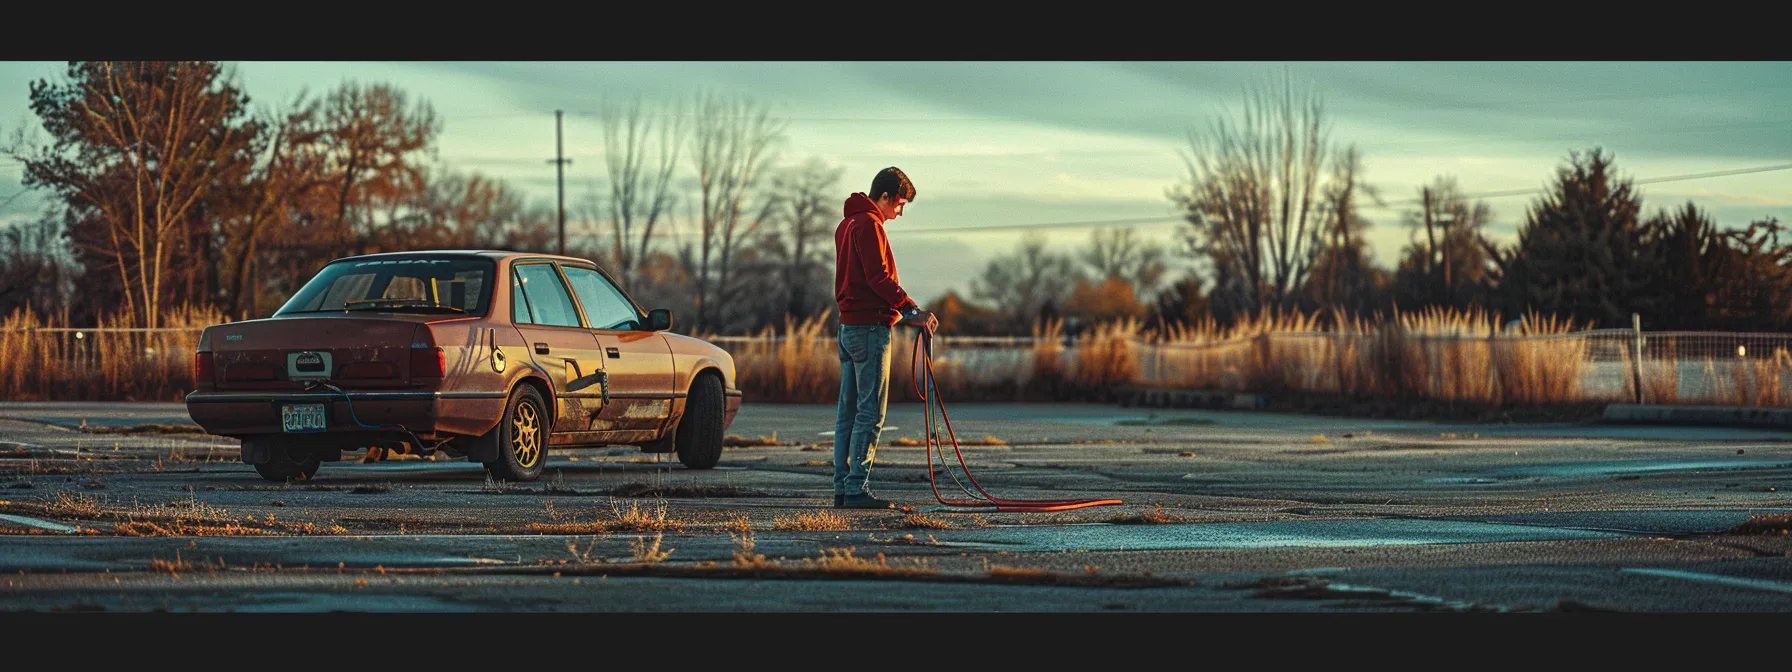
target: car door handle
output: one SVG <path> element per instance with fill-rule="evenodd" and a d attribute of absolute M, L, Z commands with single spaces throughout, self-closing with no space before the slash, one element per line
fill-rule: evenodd
<path fill-rule="evenodd" d="M 608 358 L 620 358 L 619 348 L 615 347 L 606 347 L 606 354 Z"/>
<path fill-rule="evenodd" d="M 549 354 L 549 346 L 545 343 L 533 343 L 534 351 L 538 354 Z"/>

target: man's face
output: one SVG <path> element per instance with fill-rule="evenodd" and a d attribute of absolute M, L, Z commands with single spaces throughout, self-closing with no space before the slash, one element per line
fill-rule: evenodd
<path fill-rule="evenodd" d="M 877 201 L 883 215 L 886 220 L 892 219 L 901 216 L 908 199 L 886 195 Z"/>

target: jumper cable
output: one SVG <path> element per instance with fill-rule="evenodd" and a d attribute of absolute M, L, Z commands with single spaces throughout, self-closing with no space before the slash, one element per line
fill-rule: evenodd
<path fill-rule="evenodd" d="M 1122 500 L 1109 498 L 1038 500 L 1026 500 L 999 498 L 989 494 L 971 475 L 935 384 L 932 337 L 924 328 L 918 331 L 918 347 L 914 347 L 911 362 L 916 393 L 925 404 L 929 480 L 933 493 L 941 505 L 909 510 L 916 512 L 1038 512 L 1071 510 L 1093 506 L 1122 504 Z M 944 442 L 940 441 L 933 410 L 936 404 L 965 481 L 952 473 L 949 462 L 944 454 Z M 948 499 L 942 495 L 935 474 L 945 472 L 968 499 Z M 935 471 L 933 459 L 937 451 L 940 458 L 940 469 Z"/>

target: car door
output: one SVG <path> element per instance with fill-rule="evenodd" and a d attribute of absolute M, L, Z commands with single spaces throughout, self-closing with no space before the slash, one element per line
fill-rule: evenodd
<path fill-rule="evenodd" d="M 646 319 L 635 303 L 597 269 L 563 264 L 563 269 L 603 355 L 610 386 L 610 402 L 598 416 L 609 426 L 619 430 L 658 430 L 670 415 L 674 378 L 673 362 L 669 344 L 661 334 L 646 328 Z"/>
<path fill-rule="evenodd" d="M 546 260 L 518 262 L 512 265 L 512 318 L 516 328 L 527 343 L 532 360 L 549 378 L 554 388 L 556 411 L 550 444 L 580 443 L 589 436 L 579 434 L 590 431 L 602 405 L 602 387 L 592 382 L 604 366 L 602 351 L 584 322 L 556 265 Z"/>

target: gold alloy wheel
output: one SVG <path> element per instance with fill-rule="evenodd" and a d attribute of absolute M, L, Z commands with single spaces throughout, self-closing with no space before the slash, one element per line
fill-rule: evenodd
<path fill-rule="evenodd" d="M 541 429 L 539 415 L 532 403 L 525 401 L 518 404 L 512 418 L 512 450 L 519 467 L 526 469 L 533 467 L 540 458 L 542 450 L 540 438 Z"/>

